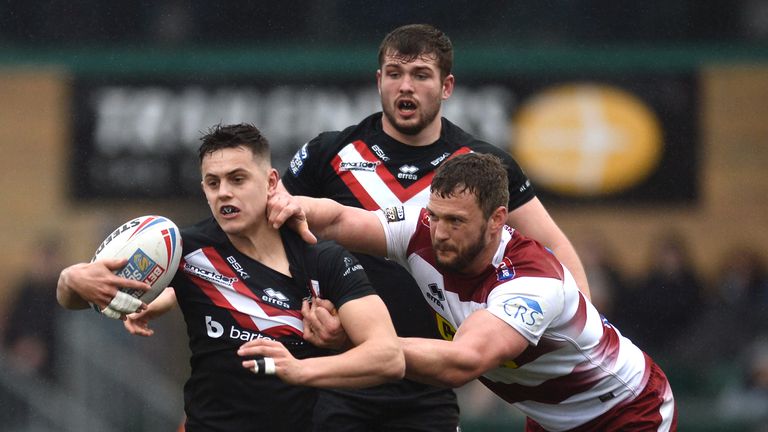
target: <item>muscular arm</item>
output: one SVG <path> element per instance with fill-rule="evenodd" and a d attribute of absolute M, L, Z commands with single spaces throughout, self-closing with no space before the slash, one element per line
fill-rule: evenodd
<path fill-rule="evenodd" d="M 488 311 L 482 310 L 472 313 L 459 328 L 453 341 L 417 338 L 401 338 L 406 360 L 406 378 L 437 386 L 459 387 L 487 372 L 515 358 L 527 348 L 529 342 L 518 332 Z"/>
<path fill-rule="evenodd" d="M 301 196 L 292 196 L 286 193 L 279 193 L 270 197 L 268 203 L 268 217 L 270 224 L 277 228 L 287 222 L 292 224 L 294 229 L 306 240 L 307 222 L 309 227 L 321 237 L 334 240 L 349 250 L 379 256 L 387 256 L 387 250 L 385 233 L 377 215 L 373 212 L 357 208 L 345 206 L 330 199 L 320 199 Z"/>
<path fill-rule="evenodd" d="M 508 213 L 507 224 L 518 230 L 525 235 L 538 241 L 552 250 L 555 255 L 568 269 L 572 274 L 581 292 L 589 299 L 590 293 L 584 268 L 574 248 L 566 236 L 551 217 L 540 201 L 535 197 L 527 203 Z"/>
<path fill-rule="evenodd" d="M 320 387 L 365 387 L 403 378 L 405 363 L 401 347 L 385 305 L 379 297 L 374 294 L 344 303 L 338 312 L 340 320 L 354 346 L 350 349 L 336 356 L 310 358 L 305 360 L 303 384 Z"/>
<path fill-rule="evenodd" d="M 354 347 L 338 355 L 309 358 L 301 360 L 293 358 L 284 346 L 278 342 L 259 339 L 247 343 L 237 352 L 243 356 L 265 356 L 274 358 L 277 375 L 287 383 L 317 387 L 340 387 L 352 388 L 367 387 L 402 378 L 405 370 L 405 363 L 401 347 L 384 304 L 378 296 L 370 295 L 344 303 L 338 311 L 339 319 L 345 328 Z M 245 368 L 253 368 L 253 361 L 247 360 L 242 363 Z"/>

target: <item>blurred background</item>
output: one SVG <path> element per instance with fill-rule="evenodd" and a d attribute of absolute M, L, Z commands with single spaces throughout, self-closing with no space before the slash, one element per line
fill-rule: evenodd
<path fill-rule="evenodd" d="M 182 419 L 182 385 L 189 370 L 186 337 L 182 316 L 174 313 L 157 321 L 152 339 L 131 338 L 119 323 L 90 312 L 64 312 L 55 302 L 55 280 L 64 265 L 89 260 L 96 246 L 119 223 L 142 214 L 164 214 L 183 226 L 206 216 L 195 154 L 200 133 L 215 123 L 253 122 L 272 140 L 274 164 L 282 173 L 294 151 L 317 133 L 352 125 L 379 108 L 375 80 L 378 44 L 389 30 L 406 23 L 427 22 L 444 29 L 454 42 L 457 89 L 443 111 L 448 119 L 513 154 L 531 178 L 542 201 L 573 242 L 587 270 L 594 301 L 605 316 L 659 362 L 669 377 L 679 404 L 681 431 L 762 431 L 768 423 L 768 280 L 766 269 L 768 231 L 768 0 L 629 2 L 597 0 L 510 1 L 486 0 L 227 2 L 184 0 L 127 1 L 61 0 L 16 2 L 0 1 L 0 186 L 2 191 L 0 271 L 0 429 L 11 431 L 173 431 Z M 522 430 L 522 417 L 482 387 L 473 384 L 459 390 L 464 431 Z"/>

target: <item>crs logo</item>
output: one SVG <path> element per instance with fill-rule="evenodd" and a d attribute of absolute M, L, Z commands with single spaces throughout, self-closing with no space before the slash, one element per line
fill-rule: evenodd
<path fill-rule="evenodd" d="M 523 325 L 532 326 L 541 321 L 543 317 L 543 311 L 540 304 L 535 300 L 519 295 L 505 301 L 504 308 L 505 313 L 515 319 L 519 320 Z"/>

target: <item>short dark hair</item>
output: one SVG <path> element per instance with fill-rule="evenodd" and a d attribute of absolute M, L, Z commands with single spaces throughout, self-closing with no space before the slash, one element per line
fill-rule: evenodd
<path fill-rule="evenodd" d="M 434 57 L 443 79 L 451 73 L 453 61 L 453 46 L 447 35 L 433 26 L 426 24 L 411 24 L 396 28 L 385 36 L 380 46 L 378 56 L 379 66 L 383 66 L 386 55 L 394 55 L 399 59 L 405 62 L 410 62 L 422 56 Z"/>
<path fill-rule="evenodd" d="M 229 148 L 234 148 L 240 146 L 250 149 L 255 156 L 270 164 L 270 150 L 268 141 L 258 128 L 250 124 L 244 123 L 239 124 L 225 125 L 219 124 L 212 127 L 200 138 L 202 142 L 198 151 L 199 159 L 201 163 L 205 156 L 218 150 Z"/>
<path fill-rule="evenodd" d="M 485 218 L 489 218 L 496 209 L 501 206 L 507 207 L 509 200 L 509 192 L 507 171 L 499 158 L 491 154 L 469 153 L 451 158 L 440 166 L 431 182 L 431 192 L 441 197 L 446 198 L 465 192 L 473 194 Z"/>

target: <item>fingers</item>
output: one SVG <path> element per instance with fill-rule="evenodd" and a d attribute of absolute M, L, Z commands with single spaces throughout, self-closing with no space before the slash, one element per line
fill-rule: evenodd
<path fill-rule="evenodd" d="M 337 313 L 335 306 L 331 301 L 326 299 L 320 298 L 318 297 L 313 300 L 313 304 L 317 307 L 325 309 L 329 311 L 332 315 L 336 315 Z"/>
<path fill-rule="evenodd" d="M 99 312 L 104 315 L 112 319 L 122 319 L 123 315 L 123 314 L 107 306 Z"/>
<path fill-rule="evenodd" d="M 130 334 L 139 336 L 148 337 L 154 335 L 154 330 L 151 329 L 147 320 L 140 318 L 140 314 L 129 314 L 124 321 L 124 326 Z"/>
<path fill-rule="evenodd" d="M 141 300 L 126 293 L 118 290 L 113 298 L 107 307 L 108 308 L 123 314 L 133 313 L 139 310 L 143 304 Z"/>
<path fill-rule="evenodd" d="M 251 370 L 258 375 L 274 375 L 276 372 L 276 367 L 275 360 L 270 357 L 262 357 L 252 360 L 254 361 L 243 362 L 244 366 L 246 367 L 250 366 Z M 246 363 L 249 366 L 245 366 Z"/>
<path fill-rule="evenodd" d="M 316 236 L 312 233 L 309 227 L 308 223 L 306 219 L 301 219 L 294 222 L 292 228 L 294 228 L 305 242 L 309 244 L 316 244 L 317 240 Z"/>
<path fill-rule="evenodd" d="M 96 261 L 101 263 L 108 269 L 112 272 L 122 269 L 128 262 L 128 258 L 103 258 Z"/>

